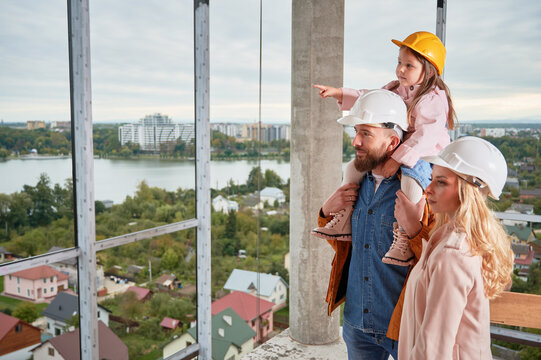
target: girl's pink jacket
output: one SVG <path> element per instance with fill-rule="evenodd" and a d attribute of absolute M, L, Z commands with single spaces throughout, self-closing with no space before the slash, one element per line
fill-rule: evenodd
<path fill-rule="evenodd" d="M 436 231 L 428 242 L 424 238 L 421 258 L 410 274 L 406 289 L 400 329 L 398 355 L 398 360 L 443 359 L 492 359 L 490 347 L 490 320 L 489 301 L 484 295 L 483 279 L 481 273 L 481 256 L 472 256 L 465 234 L 454 229 L 453 224 L 448 223 Z"/>
<path fill-rule="evenodd" d="M 398 162 L 409 167 L 413 167 L 422 156 L 437 155 L 450 141 L 446 126 L 449 107 L 445 91 L 438 88 L 435 89 L 422 97 L 413 110 L 412 115 L 412 122 L 414 125 L 410 127 L 403 143 L 393 153 L 392 158 Z M 342 111 L 351 109 L 357 98 L 363 94 L 368 90 L 358 90 L 346 88 L 342 88 L 343 96 L 342 103 L 338 102 Z M 393 91 L 402 97 L 408 107 L 411 103 L 415 94 L 419 90 L 419 85 L 408 88 L 400 86 Z M 388 89 L 395 85 L 397 81 L 393 81 L 382 88 Z"/>

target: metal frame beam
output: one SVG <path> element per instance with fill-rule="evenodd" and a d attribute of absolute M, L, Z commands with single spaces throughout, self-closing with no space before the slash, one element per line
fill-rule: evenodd
<path fill-rule="evenodd" d="M 95 233 L 94 188 L 93 137 L 91 94 L 91 70 L 89 15 L 89 0 L 68 0 L 68 28 L 70 91 L 72 138 L 72 153 L 74 188 L 76 245 L 80 250 L 78 258 L 78 271 L 80 335 L 80 345 L 81 359 L 87 360 L 98 360 L 99 354 L 98 321 L 96 314 L 98 310 L 97 303 L 96 266 Z"/>
<path fill-rule="evenodd" d="M 211 265 L 210 236 L 211 216 L 210 193 L 210 131 L 209 108 L 209 0 L 194 0 L 194 76 L 195 98 L 196 148 L 196 217 L 199 221 L 197 233 L 197 341 L 200 346 L 198 359 L 210 360 L 212 356 L 211 317 Z"/>

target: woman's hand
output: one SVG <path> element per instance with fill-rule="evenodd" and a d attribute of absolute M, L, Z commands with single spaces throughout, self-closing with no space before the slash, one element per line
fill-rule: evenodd
<path fill-rule="evenodd" d="M 319 89 L 319 96 L 322 98 L 332 97 L 339 101 L 340 102 L 342 102 L 343 92 L 342 94 L 342 89 L 329 86 L 321 85 L 314 84 L 313 87 Z"/>
<path fill-rule="evenodd" d="M 424 211 L 426 198 L 423 194 L 420 201 L 416 204 L 410 201 L 404 193 L 400 190 L 396 192 L 397 198 L 395 204 L 394 215 L 399 225 L 403 228 L 407 235 L 411 238 L 418 234 L 422 227 L 420 220 Z"/>
<path fill-rule="evenodd" d="M 358 194 L 359 184 L 349 183 L 342 186 L 335 191 L 325 202 L 322 207 L 323 214 L 328 217 L 331 213 L 335 213 L 349 206 L 353 206 L 355 204 Z"/>

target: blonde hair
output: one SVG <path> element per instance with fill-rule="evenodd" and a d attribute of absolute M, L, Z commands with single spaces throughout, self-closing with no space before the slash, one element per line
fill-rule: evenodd
<path fill-rule="evenodd" d="M 466 233 L 466 238 L 469 243 L 472 255 L 479 255 L 482 259 L 481 271 L 484 282 L 484 293 L 489 300 L 498 296 L 510 281 L 513 268 L 514 256 L 511 246 L 511 242 L 506 232 L 486 204 L 486 197 L 478 187 L 469 183 L 457 175 L 458 181 L 458 189 L 460 204 L 454 217 L 455 227 Z M 448 222 L 449 218 L 444 214 L 436 214 L 436 223 L 430 234 Z"/>
<path fill-rule="evenodd" d="M 437 87 L 445 91 L 449 109 L 448 108 L 447 127 L 450 130 L 454 129 L 458 122 L 451 97 L 449 89 L 438 73 L 438 72 L 434 65 L 428 61 L 425 57 L 408 47 L 402 46 L 412 53 L 421 63 L 423 67 L 424 75 L 419 88 L 407 110 L 408 120 L 408 124 L 412 127 L 411 115 L 413 110 L 423 96 L 431 91 L 436 87 Z M 396 84 L 392 86 L 391 91 L 395 89 L 399 86 L 399 82 L 396 80 Z"/>

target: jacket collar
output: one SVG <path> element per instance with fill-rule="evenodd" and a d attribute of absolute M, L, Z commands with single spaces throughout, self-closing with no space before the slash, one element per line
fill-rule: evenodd
<path fill-rule="evenodd" d="M 413 99 L 413 98 L 418 91 L 420 87 L 418 83 L 417 85 L 406 87 L 399 85 L 396 91 L 398 92 L 398 93 L 405 101 Z"/>

